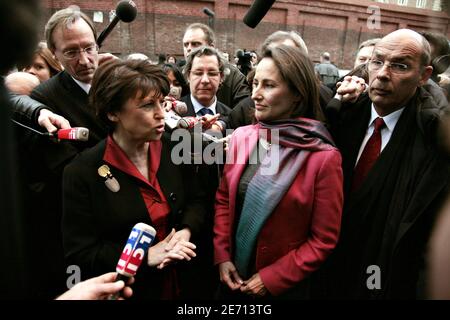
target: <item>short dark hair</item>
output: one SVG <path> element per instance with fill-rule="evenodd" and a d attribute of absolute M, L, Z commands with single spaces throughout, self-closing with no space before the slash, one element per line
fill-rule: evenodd
<path fill-rule="evenodd" d="M 186 65 L 184 66 L 183 73 L 186 79 L 190 78 L 189 77 L 189 74 L 192 68 L 194 58 L 196 57 L 207 56 L 216 56 L 218 60 L 219 68 L 220 73 L 225 77 L 226 62 L 222 55 L 218 50 L 212 47 L 204 46 L 200 46 L 202 47 L 195 48 L 189 55 L 186 62 Z"/>
<path fill-rule="evenodd" d="M 153 65 L 144 60 L 120 60 L 116 59 L 100 66 L 95 73 L 89 95 L 89 104 L 94 108 L 99 119 L 108 125 L 112 130 L 116 125 L 108 119 L 108 114 L 120 111 L 128 100 L 135 97 L 139 94 L 139 98 L 142 99 L 149 95 L 153 89 L 156 97 L 165 96 L 169 93 L 170 86 L 166 73 L 158 66 Z"/>

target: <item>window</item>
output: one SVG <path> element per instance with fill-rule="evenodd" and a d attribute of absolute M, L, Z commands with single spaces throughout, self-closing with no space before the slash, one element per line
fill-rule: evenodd
<path fill-rule="evenodd" d="M 408 4 L 408 0 L 399 0 L 397 1 L 398 5 L 407 6 Z"/>
<path fill-rule="evenodd" d="M 442 10 L 441 5 L 441 0 L 434 0 L 433 7 L 431 8 L 435 11 L 440 11 Z"/>
<path fill-rule="evenodd" d="M 416 7 L 419 8 L 425 8 L 426 4 L 426 0 L 416 0 Z"/>

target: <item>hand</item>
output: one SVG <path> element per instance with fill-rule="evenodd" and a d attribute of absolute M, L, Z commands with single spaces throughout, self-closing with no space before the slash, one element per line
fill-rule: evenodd
<path fill-rule="evenodd" d="M 172 97 L 171 96 L 167 96 L 163 98 L 165 99 L 164 100 L 163 105 L 165 112 L 168 112 L 174 108 L 174 104 L 176 100 Z"/>
<path fill-rule="evenodd" d="M 152 267 L 156 266 L 159 270 L 170 264 L 176 261 L 186 260 L 189 261 L 196 256 L 195 251 L 196 247 L 193 243 L 180 239 L 172 245 L 168 245 L 176 235 L 175 229 L 172 229 L 171 233 L 162 241 L 153 246 L 149 248 L 148 253 L 148 265 Z"/>
<path fill-rule="evenodd" d="M 124 281 L 121 280 L 116 282 L 117 273 L 113 272 L 110 272 L 97 277 L 86 280 L 79 283 L 63 294 L 56 298 L 56 300 L 105 300 L 111 295 L 115 294 L 123 290 L 122 295 L 118 300 L 123 300 L 132 296 L 132 289 L 125 285 Z M 131 278 L 128 282 L 128 284 L 132 284 L 135 278 Z"/>
<path fill-rule="evenodd" d="M 98 64 L 101 65 L 109 61 L 111 61 L 115 59 L 119 59 L 119 58 L 110 53 L 102 53 L 98 55 Z"/>
<path fill-rule="evenodd" d="M 265 296 L 268 292 L 264 285 L 264 284 L 261 279 L 259 273 L 255 273 L 250 279 L 246 280 L 240 288 L 241 292 L 254 296 L 261 297 Z"/>
<path fill-rule="evenodd" d="M 58 130 L 59 129 L 68 129 L 72 128 L 68 120 L 61 116 L 56 114 L 51 111 L 47 109 L 41 109 L 39 115 L 38 119 L 38 123 L 39 125 L 47 130 L 47 132 L 52 133 Z"/>
<path fill-rule="evenodd" d="M 227 261 L 219 264 L 219 268 L 220 280 L 228 286 L 232 291 L 239 289 L 244 282 L 243 281 L 239 275 L 236 269 L 234 264 L 230 261 Z"/>
<path fill-rule="evenodd" d="M 210 129 L 215 130 L 222 131 L 222 128 L 218 121 L 216 122 L 220 116 L 220 114 L 218 113 L 214 115 L 207 114 L 201 117 L 201 121 L 202 127 L 204 130 Z"/>
<path fill-rule="evenodd" d="M 352 103 L 356 101 L 360 95 L 364 92 L 366 88 L 366 84 L 364 79 L 356 76 L 345 76 L 344 81 L 336 83 L 337 89 L 337 93 L 341 98 L 342 102 L 350 102 Z"/>
<path fill-rule="evenodd" d="M 229 143 L 231 139 L 231 135 L 229 135 L 223 138 L 224 147 L 224 151 L 227 152 L 228 152 L 229 148 Z"/>

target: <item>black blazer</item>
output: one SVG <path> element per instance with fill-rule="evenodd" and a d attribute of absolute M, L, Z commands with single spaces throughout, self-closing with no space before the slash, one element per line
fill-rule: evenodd
<path fill-rule="evenodd" d="M 152 225 L 146 206 L 139 190 L 140 182 L 134 178 L 110 166 L 111 171 L 120 184 L 121 190 L 116 193 L 110 191 L 105 185 L 103 179 L 97 174 L 97 169 L 104 164 L 105 139 L 96 146 L 84 152 L 65 168 L 63 182 L 63 215 L 62 226 L 64 249 L 68 263 L 80 266 L 83 278 L 94 276 L 107 272 L 114 271 L 118 260 L 131 230 L 136 223 L 141 222 Z M 181 165 L 173 165 L 170 156 L 170 140 L 163 139 L 160 165 L 157 175 L 161 188 L 169 203 L 171 210 L 169 217 L 169 228 L 174 227 L 180 229 L 187 225 L 191 230 L 193 243 L 202 228 L 205 217 L 204 200 L 204 195 L 191 168 Z M 163 271 L 148 267 L 144 260 L 136 277 L 135 293 L 137 297 L 158 298 L 161 292 L 159 288 L 164 280 Z"/>
<path fill-rule="evenodd" d="M 98 142 L 106 137 L 108 131 L 106 126 L 98 120 L 93 109 L 88 104 L 88 95 L 72 78 L 66 71 L 62 71 L 57 75 L 42 83 L 32 91 L 30 97 L 46 105 L 54 112 L 66 118 L 70 123 L 72 127 L 85 127 L 89 129 L 89 142 L 67 142 L 56 144 L 52 143 L 45 146 L 45 158 L 48 166 L 52 169 L 63 166 L 65 163 L 87 147 L 95 146 Z"/>
<path fill-rule="evenodd" d="M 444 107 L 435 104 L 434 100 L 428 92 L 420 88 L 405 108 L 388 143 L 371 170 L 360 189 L 355 192 L 350 192 L 353 172 L 360 146 L 366 132 L 371 112 L 371 99 L 364 93 L 355 104 L 345 104 L 335 109 L 337 113 L 331 124 L 331 131 L 342 154 L 346 202 L 343 214 L 340 241 L 329 261 L 333 261 L 327 269 L 333 274 L 329 279 L 343 279 L 341 290 L 352 288 L 350 281 L 346 281 L 344 275 L 352 273 L 359 277 L 355 287 L 363 287 L 361 296 L 354 290 L 349 297 L 356 298 L 366 297 L 365 280 L 369 277 L 364 270 L 357 270 L 361 275 L 352 272 L 350 260 L 361 254 L 363 258 L 370 257 L 371 251 L 380 253 L 373 261 L 382 262 L 382 289 L 367 293 L 372 298 L 417 298 L 417 294 L 422 291 L 423 255 L 435 216 L 441 205 L 450 181 L 448 170 L 448 160 L 438 151 L 435 131 Z M 341 291 L 335 297 L 343 298 L 347 297 Z"/>

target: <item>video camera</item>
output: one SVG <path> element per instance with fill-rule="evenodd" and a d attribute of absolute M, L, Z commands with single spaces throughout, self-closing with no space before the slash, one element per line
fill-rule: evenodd
<path fill-rule="evenodd" d="M 242 73 L 246 76 L 248 72 L 252 70 L 252 64 L 251 62 L 252 56 L 251 52 L 245 51 L 245 48 L 244 50 L 238 49 L 236 52 L 236 56 L 238 59 L 237 66 Z"/>

